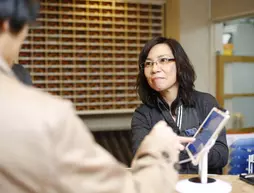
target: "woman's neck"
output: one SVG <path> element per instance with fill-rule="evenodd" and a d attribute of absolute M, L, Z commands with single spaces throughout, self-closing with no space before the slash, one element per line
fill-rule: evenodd
<path fill-rule="evenodd" d="M 12 68 L 13 64 L 13 59 L 10 55 L 9 53 L 11 49 L 12 48 L 8 47 L 8 43 L 9 39 L 5 36 L 7 35 L 1 35 L 0 38 L 0 56 L 3 61 L 11 68 Z"/>
<path fill-rule="evenodd" d="M 163 91 L 160 93 L 163 98 L 167 103 L 170 107 L 171 105 L 176 98 L 177 98 L 178 92 L 178 88 L 179 88 L 178 84 L 174 84 L 172 87 L 164 91 Z"/>
<path fill-rule="evenodd" d="M 12 68 L 13 64 L 10 62 L 11 61 L 5 58 L 0 55 L 1 60 L 11 68 Z"/>

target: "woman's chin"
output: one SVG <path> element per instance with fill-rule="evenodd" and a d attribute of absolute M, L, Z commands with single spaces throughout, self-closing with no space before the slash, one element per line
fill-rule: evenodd
<path fill-rule="evenodd" d="M 165 90 L 165 88 L 164 87 L 156 86 L 158 87 L 154 87 L 153 89 L 158 92 L 161 92 Z"/>

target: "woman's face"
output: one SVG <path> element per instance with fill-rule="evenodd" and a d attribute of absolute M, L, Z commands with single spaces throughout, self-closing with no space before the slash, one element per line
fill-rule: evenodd
<path fill-rule="evenodd" d="M 176 65 L 174 57 L 170 48 L 167 44 L 158 44 L 151 48 L 144 65 L 144 73 L 148 83 L 149 84 L 151 88 L 160 93 L 168 90 L 174 86 L 176 85 L 176 76 L 177 72 Z"/>

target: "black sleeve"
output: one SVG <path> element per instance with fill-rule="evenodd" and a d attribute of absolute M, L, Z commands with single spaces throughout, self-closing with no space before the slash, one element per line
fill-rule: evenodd
<path fill-rule="evenodd" d="M 208 155 L 208 165 L 209 169 L 221 169 L 227 164 L 228 160 L 228 156 L 229 152 L 227 144 L 226 135 L 226 129 L 224 128 L 221 132 L 217 139 L 215 144 L 210 151 Z M 213 107 L 217 107 L 219 106 L 216 100 L 211 94 L 207 95 L 206 104 L 204 105 L 204 109 L 205 115 L 206 117 Z"/>
<path fill-rule="evenodd" d="M 136 109 L 133 115 L 131 124 L 132 140 L 132 151 L 134 156 L 141 143 L 145 137 L 149 133 L 151 129 L 148 121 L 144 113 L 138 109 Z"/>

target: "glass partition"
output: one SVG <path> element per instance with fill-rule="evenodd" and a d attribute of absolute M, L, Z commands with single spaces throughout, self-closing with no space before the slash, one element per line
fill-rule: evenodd
<path fill-rule="evenodd" d="M 231 118 L 227 126 L 228 130 L 228 133 L 233 132 L 243 132 L 247 131 L 250 132 L 254 132 L 254 57 L 248 56 L 225 56 L 217 55 L 217 98 L 220 105 L 225 108 L 229 110 L 231 114 Z"/>

